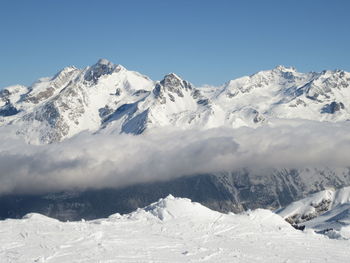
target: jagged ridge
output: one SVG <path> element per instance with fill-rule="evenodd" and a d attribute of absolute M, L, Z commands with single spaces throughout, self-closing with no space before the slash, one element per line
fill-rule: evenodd
<path fill-rule="evenodd" d="M 268 124 L 272 120 L 276 118 L 288 119 L 297 118 L 320 121 L 344 121 L 349 119 L 350 95 L 350 74 L 341 70 L 305 73 L 299 73 L 295 69 L 279 66 L 272 70 L 262 71 L 255 74 L 230 81 L 219 87 L 195 87 L 172 72 L 159 81 L 152 81 L 147 77 L 101 58 L 95 65 L 82 69 L 67 67 L 51 78 L 40 79 L 30 87 L 16 86 L 8 87 L 0 91 L 0 125 L 15 125 L 18 133 L 23 135 L 29 143 L 50 143 L 64 140 L 85 130 L 106 133 L 128 133 L 139 134 L 147 129 L 169 125 L 184 128 L 209 128 L 221 126 L 237 127 L 246 126 L 255 127 Z"/>

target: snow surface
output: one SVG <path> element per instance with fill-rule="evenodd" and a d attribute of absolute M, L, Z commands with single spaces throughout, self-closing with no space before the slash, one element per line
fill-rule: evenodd
<path fill-rule="evenodd" d="M 303 232 L 295 229 L 286 222 L 279 216 L 267 210 L 260 209 L 242 214 L 223 214 L 211 210 L 189 200 L 169 196 L 142 209 L 126 215 L 114 214 L 108 218 L 91 221 L 71 222 L 62 222 L 37 214 L 28 214 L 22 219 L 8 219 L 0 222 L 0 256 L 1 262 L 347 262 L 350 255 L 349 241 L 329 239 L 325 236 L 316 234 L 312 231 Z"/>

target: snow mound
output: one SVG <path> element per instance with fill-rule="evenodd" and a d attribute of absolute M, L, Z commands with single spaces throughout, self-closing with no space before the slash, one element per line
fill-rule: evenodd
<path fill-rule="evenodd" d="M 248 211 L 241 214 L 235 214 L 231 213 L 225 214 L 212 210 L 198 203 L 194 202 L 186 198 L 178 198 L 170 195 L 165 198 L 163 198 L 143 208 L 140 208 L 129 214 L 124 215 L 116 214 L 112 215 L 107 219 L 102 219 L 93 221 L 99 224 L 108 224 L 109 222 L 122 221 L 140 221 L 161 222 L 169 224 L 193 224 L 216 225 L 223 221 L 229 222 L 229 224 L 241 225 L 242 228 L 249 228 L 259 232 L 284 231 L 294 231 L 294 229 L 280 216 L 269 210 L 259 209 L 252 211 Z"/>
<path fill-rule="evenodd" d="M 162 220 L 173 218 L 186 217 L 199 217 L 201 218 L 219 214 L 217 212 L 213 211 L 205 207 L 198 203 L 193 202 L 189 199 L 185 198 L 176 198 L 170 195 L 165 198 L 144 208 L 145 211 L 150 213 Z"/>
<path fill-rule="evenodd" d="M 29 213 L 25 215 L 21 218 L 23 219 L 35 221 L 47 221 L 58 222 L 58 220 L 46 216 L 38 213 Z"/>
<path fill-rule="evenodd" d="M 198 203 L 193 202 L 189 199 L 185 198 L 179 198 L 169 195 L 165 198 L 163 198 L 158 201 L 147 206 L 141 209 L 139 209 L 129 215 L 131 218 L 152 217 L 159 219 L 163 221 L 172 220 L 177 220 L 182 218 L 199 220 L 203 220 L 210 219 L 214 217 L 219 215 L 220 213 L 209 209 Z"/>
<path fill-rule="evenodd" d="M 250 220 L 268 225 L 271 225 L 279 227 L 283 226 L 289 226 L 289 225 L 282 217 L 271 211 L 266 209 L 256 209 L 256 210 L 244 212 L 245 213 L 240 214 L 240 216 L 248 216 Z"/>

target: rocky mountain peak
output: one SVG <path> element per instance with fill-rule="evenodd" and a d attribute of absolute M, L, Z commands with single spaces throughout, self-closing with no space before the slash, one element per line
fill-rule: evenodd
<path fill-rule="evenodd" d="M 282 72 L 296 72 L 296 69 L 293 67 L 288 67 L 281 65 L 276 66 L 273 70 L 273 71 Z"/>
<path fill-rule="evenodd" d="M 174 73 L 170 73 L 166 75 L 165 75 L 163 79 L 159 82 L 164 86 L 172 86 L 172 87 L 181 85 L 182 81 L 182 80 L 179 76 Z"/>
<path fill-rule="evenodd" d="M 111 74 L 115 72 L 119 72 L 121 70 L 125 68 L 120 65 L 118 65 L 111 62 L 106 59 L 99 59 L 97 63 L 92 66 L 88 68 L 87 72 L 85 74 L 85 80 L 90 81 L 92 81 L 96 83 L 99 78 L 103 75 L 107 75 Z"/>
<path fill-rule="evenodd" d="M 103 65 L 115 65 L 113 63 L 108 60 L 104 58 L 101 58 L 101 60 L 100 58 L 96 64 Z"/>
<path fill-rule="evenodd" d="M 173 93 L 176 93 L 178 96 L 183 97 L 183 92 L 181 91 L 185 90 L 192 89 L 192 85 L 188 82 L 184 80 L 182 80 L 179 76 L 174 73 L 168 73 L 160 82 L 161 86 L 163 86 L 165 90 L 167 90 Z"/>

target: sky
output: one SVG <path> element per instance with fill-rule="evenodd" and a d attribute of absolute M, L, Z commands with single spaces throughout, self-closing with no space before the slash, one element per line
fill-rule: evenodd
<path fill-rule="evenodd" d="M 330 69 L 342 69 L 350 71 L 350 15 L 350 1 L 344 0 L 302 0 L 287 1 L 273 0 L 246 0 L 242 1 L 220 0 L 213 1 L 199 0 L 160 0 L 96 1 L 80 0 L 71 1 L 63 0 L 57 1 L 38 0 L 34 1 L 0 0 L 0 87 L 18 84 L 29 85 L 39 78 L 53 75 L 65 66 L 74 65 L 81 68 L 94 64 L 100 58 L 106 58 L 115 63 L 149 76 L 154 80 L 160 80 L 166 73 L 173 72 L 196 85 L 208 84 L 219 85 L 231 79 L 272 68 L 278 65 L 293 66 L 302 72 Z"/>

